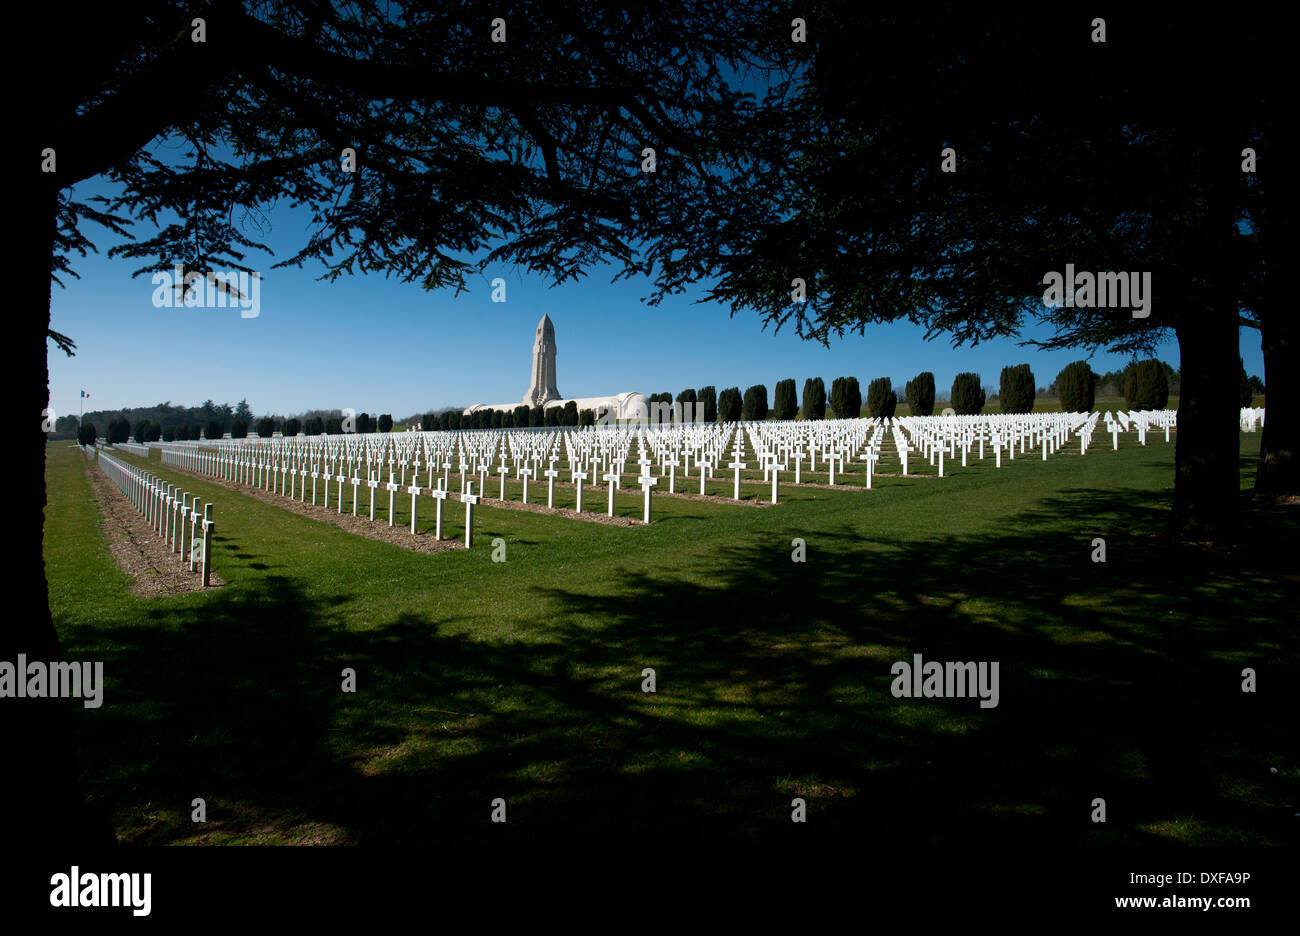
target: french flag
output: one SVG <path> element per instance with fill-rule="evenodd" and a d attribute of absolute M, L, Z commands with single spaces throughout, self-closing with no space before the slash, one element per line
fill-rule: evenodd
<path fill-rule="evenodd" d="M 83 390 L 81 392 L 81 397 L 84 398 L 89 398 L 90 396 L 91 395 Z"/>

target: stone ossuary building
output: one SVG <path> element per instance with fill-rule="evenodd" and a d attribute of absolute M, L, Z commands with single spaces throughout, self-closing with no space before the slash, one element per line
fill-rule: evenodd
<path fill-rule="evenodd" d="M 569 401 L 561 396 L 557 388 L 556 365 L 557 354 L 554 325 L 548 315 L 544 314 L 537 327 L 532 352 L 531 382 L 521 401 L 515 403 L 495 404 L 476 404 L 464 410 L 466 415 L 482 410 L 495 410 L 510 411 L 520 405 L 549 408 L 565 406 Z M 597 414 L 608 413 L 616 419 L 644 419 L 648 410 L 647 397 L 637 392 L 625 392 L 610 396 L 574 399 L 578 411 L 591 410 Z"/>

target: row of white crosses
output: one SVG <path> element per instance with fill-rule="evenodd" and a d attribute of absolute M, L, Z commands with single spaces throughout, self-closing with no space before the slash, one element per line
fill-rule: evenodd
<path fill-rule="evenodd" d="M 476 467 L 486 484 L 486 470 L 496 453 L 502 462 L 494 470 L 504 482 L 511 470 L 505 461 L 514 460 L 514 475 L 526 481 L 539 481 L 542 464 L 555 471 L 562 439 L 571 472 L 580 470 L 595 481 L 608 479 L 599 471 L 624 475 L 631 441 L 635 440 L 639 455 L 659 464 L 659 477 L 668 476 L 670 492 L 675 492 L 677 466 L 688 478 L 693 458 L 706 476 L 736 452 L 725 453 L 728 438 L 735 442 L 734 426 L 712 427 L 696 425 L 630 430 L 547 433 L 495 430 L 460 433 L 416 433 L 418 450 L 388 451 L 389 469 L 396 457 L 404 485 L 406 471 L 413 463 L 456 460 L 463 476 Z M 831 479 L 855 459 L 878 462 L 886 425 L 894 436 L 903 462 L 911 449 L 919 448 L 934 464 L 961 446 L 964 464 L 971 445 L 978 445 L 982 456 L 985 443 L 996 441 L 998 450 L 1019 442 L 1022 454 L 1027 444 L 1043 444 L 1044 455 L 1058 449 L 1062 438 L 1090 418 L 1060 414 L 1039 414 L 1029 417 L 938 417 L 897 420 L 849 420 L 813 423 L 758 423 L 745 427 L 767 481 L 770 477 L 770 465 L 794 460 L 795 483 L 800 483 L 804 455 L 809 459 L 809 470 L 815 471 L 819 456 Z M 351 457 L 372 461 L 375 441 L 351 444 L 345 437 L 329 437 L 336 440 L 317 443 L 332 460 L 334 449 L 355 449 Z M 784 437 L 769 439 L 773 432 Z"/>
<path fill-rule="evenodd" d="M 1094 413 L 993 414 L 970 416 L 907 417 L 816 422 L 769 422 L 745 424 L 744 430 L 766 480 L 772 480 L 774 493 L 777 482 L 773 475 L 794 465 L 796 484 L 802 483 L 802 467 L 806 455 L 810 472 L 817 470 L 818 460 L 832 485 L 836 484 L 836 474 L 858 460 L 865 462 L 864 483 L 870 489 L 885 439 L 892 439 L 904 475 L 909 474 L 912 456 L 925 457 L 942 478 L 950 472 L 949 464 L 960 455 L 961 465 L 966 468 L 975 452 L 982 461 L 989 446 L 999 469 L 1004 453 L 1014 460 L 1017 447 L 1022 455 L 1035 448 L 1043 461 L 1065 447 L 1072 436 L 1079 441 L 1079 454 L 1086 454 L 1102 414 Z M 1164 429 L 1166 442 L 1176 425 L 1176 411 L 1123 412 L 1115 423 L 1114 447 L 1118 449 L 1118 430 L 1134 431 L 1144 446 L 1147 431 Z M 736 439 L 729 467 L 735 471 L 734 491 L 738 493 L 742 447 Z M 1114 418 L 1107 414 L 1108 428 Z"/>
<path fill-rule="evenodd" d="M 1240 411 L 1240 425 L 1241 431 L 1251 433 L 1255 432 L 1257 426 L 1262 429 L 1264 422 L 1265 411 L 1263 407 L 1243 407 Z"/>
<path fill-rule="evenodd" d="M 1085 455 L 1099 416 L 1095 413 L 1039 413 L 1035 414 L 996 414 L 972 416 L 902 417 L 894 420 L 895 442 L 907 475 L 907 455 L 914 450 L 927 457 L 931 465 L 937 465 L 939 477 L 945 476 L 945 458 L 956 458 L 959 449 L 963 468 L 968 465 L 969 455 L 978 448 L 978 459 L 984 460 L 986 444 L 992 447 L 996 467 L 1001 469 L 1003 452 L 1014 461 L 1017 447 L 1023 456 L 1036 447 L 1043 461 L 1066 445 L 1072 432 L 1080 441 L 1080 453 Z"/>
<path fill-rule="evenodd" d="M 328 437 L 312 439 L 226 440 L 215 444 L 175 443 L 162 446 L 166 462 L 238 483 L 252 484 L 293 497 L 296 474 L 304 476 L 301 499 L 305 501 L 307 475 L 312 477 L 313 504 L 318 500 L 317 484 L 323 481 L 327 508 L 331 481 L 338 482 L 336 502 L 342 511 L 342 486 L 350 480 L 354 485 L 353 512 L 357 512 L 356 486 L 365 483 L 372 489 L 371 516 L 373 520 L 373 491 L 377 486 L 390 491 L 390 519 L 394 492 L 404 490 L 413 495 L 412 511 L 418 518 L 418 493 L 441 497 L 436 491 L 447 490 L 451 468 L 459 468 L 462 497 L 474 490 L 467 478 L 480 475 L 480 496 L 487 492 L 488 474 L 498 474 L 502 500 L 510 473 L 522 481 L 524 503 L 529 501 L 529 484 L 547 478 L 547 507 L 554 507 L 554 485 L 562 473 L 558 464 L 567 454 L 572 480 L 576 482 L 581 511 L 582 483 L 587 477 L 610 482 L 609 513 L 613 516 L 614 498 L 630 456 L 631 437 L 608 438 L 580 446 L 561 432 L 512 433 L 495 430 L 481 432 L 401 434 L 402 443 L 390 436 Z M 649 491 L 659 480 L 650 472 L 644 444 L 640 448 L 642 471 L 642 488 Z M 387 485 L 376 478 L 372 465 L 382 467 L 386 459 L 390 474 Z M 429 485 L 422 487 L 417 483 L 422 468 L 428 473 Z M 442 468 L 442 482 L 434 486 L 437 468 Z M 412 484 L 406 484 L 406 471 L 412 471 Z"/>
<path fill-rule="evenodd" d="M 1141 445 L 1146 446 L 1146 434 L 1149 429 L 1164 430 L 1165 442 L 1170 442 L 1170 430 L 1176 428 L 1177 411 L 1168 410 L 1158 411 L 1136 411 L 1130 412 L 1118 411 L 1113 418 L 1109 411 L 1104 416 L 1107 425 L 1107 431 L 1111 432 L 1113 441 L 1113 450 L 1118 450 L 1118 431 L 1136 431 Z"/>
<path fill-rule="evenodd" d="M 402 460 L 402 482 L 397 481 L 395 465 L 397 453 L 391 448 L 346 440 L 338 443 L 272 439 L 246 444 L 223 442 L 204 448 L 193 442 L 173 443 L 160 446 L 163 463 L 237 484 L 253 486 L 305 504 L 309 477 L 313 506 L 323 485 L 324 507 L 329 509 L 331 482 L 335 484 L 336 511 L 342 514 L 346 484 L 352 485 L 352 515 L 358 516 L 361 486 L 368 488 L 368 517 L 374 522 L 376 493 L 381 490 L 388 492 L 388 524 L 394 526 L 396 495 L 407 492 L 411 497 L 411 534 L 417 534 L 419 495 L 435 498 L 435 540 L 443 539 L 444 505 L 449 493 L 442 478 L 435 479 L 435 460 L 420 461 L 418 455 Z M 473 508 L 479 499 L 470 480 L 459 496 L 466 510 L 465 547 L 473 545 Z M 382 481 L 379 474 L 386 453 L 390 455 L 388 481 Z M 425 485 L 419 483 L 419 470 L 422 464 L 429 480 Z M 409 485 L 405 482 L 408 467 L 412 472 Z"/>
<path fill-rule="evenodd" d="M 772 485 L 771 501 L 776 504 L 779 473 L 793 468 L 795 485 L 803 484 L 803 462 L 807 458 L 809 472 L 816 472 L 819 457 L 826 470 L 829 484 L 834 485 L 837 471 L 843 476 L 847 466 L 859 458 L 866 462 L 866 486 L 870 488 L 874 464 L 878 460 L 883 437 L 883 421 L 878 419 L 838 420 L 832 423 L 801 422 L 745 423 L 745 429 L 765 482 L 770 481 Z"/>
<path fill-rule="evenodd" d="M 150 526 L 173 552 L 180 555 L 182 563 L 188 562 L 190 572 L 201 569 L 203 587 L 210 586 L 212 545 L 214 532 L 213 503 L 203 504 L 197 496 L 177 489 L 176 485 L 164 481 L 148 472 L 123 462 L 102 451 L 98 451 L 98 463 L 109 478 L 128 498 Z"/>
<path fill-rule="evenodd" d="M 870 488 L 886 441 L 892 439 L 905 476 L 913 453 L 925 458 L 945 477 L 949 472 L 949 463 L 959 457 L 964 468 L 974 454 L 985 460 L 989 447 L 999 468 L 1004 454 L 1013 459 L 1035 448 L 1042 460 L 1064 448 L 1072 436 L 1078 439 L 1080 454 L 1086 454 L 1102 415 L 1094 413 L 1003 414 L 744 424 L 743 431 L 766 481 L 793 466 L 795 484 L 801 484 L 805 459 L 810 473 L 822 469 L 831 484 L 855 462 L 864 462 L 864 485 Z M 745 448 L 735 425 L 709 426 L 691 425 L 641 429 L 636 438 L 644 456 L 647 447 L 661 477 L 668 476 L 670 492 L 675 492 L 677 466 L 688 476 L 692 458 L 700 470 L 702 484 L 716 467 L 733 469 L 733 496 L 738 492 L 737 474 L 751 466 L 742 461 Z M 633 432 L 605 430 L 569 435 L 565 445 L 579 450 L 579 457 L 601 464 L 601 452 L 616 451 L 602 460 L 626 459 L 626 446 Z M 1149 428 L 1163 429 L 1167 440 L 1176 423 L 1175 411 L 1123 413 L 1123 431 L 1135 431 L 1143 445 Z M 1118 447 L 1117 433 L 1112 446 Z"/>
<path fill-rule="evenodd" d="M 959 454 L 963 468 L 975 452 L 982 461 L 989 446 L 999 469 L 1004 453 L 1011 458 L 1037 447 L 1043 460 L 1064 447 L 1073 433 L 1085 455 L 1101 416 L 1097 413 L 1038 413 L 715 424 L 621 425 L 573 429 L 485 430 L 230 440 L 214 443 L 175 443 L 160 447 L 183 468 L 264 487 L 294 496 L 296 477 L 301 478 L 303 501 L 308 477 L 312 477 L 312 503 L 317 501 L 317 483 L 323 481 L 327 508 L 334 483 L 340 512 L 344 484 L 353 483 L 353 514 L 360 484 L 370 488 L 370 516 L 373 521 L 375 490 L 388 490 L 390 526 L 396 494 L 411 493 L 414 532 L 420 493 L 438 499 L 439 523 L 453 470 L 460 475 L 460 499 L 474 493 L 474 478 L 479 479 L 476 500 L 487 495 L 491 475 L 498 475 L 498 494 L 504 501 L 510 476 L 521 483 L 523 502 L 529 502 L 531 485 L 547 479 L 547 507 L 554 507 L 554 486 L 565 471 L 577 492 L 577 511 L 583 511 L 584 485 L 608 484 L 607 511 L 613 517 L 615 496 L 630 468 L 644 495 L 643 520 L 649 522 L 652 491 L 666 479 L 666 491 L 676 494 L 679 467 L 683 481 L 697 476 L 701 495 L 716 471 L 731 469 L 733 498 L 739 501 L 742 471 L 759 470 L 776 503 L 781 473 L 793 470 L 795 486 L 804 483 L 804 472 L 825 474 L 831 486 L 855 464 L 863 463 L 865 488 L 871 488 L 886 441 L 891 441 L 905 476 L 912 457 L 925 457 L 942 478 Z M 1176 427 L 1176 412 L 1107 413 L 1104 419 L 1117 449 L 1119 431 L 1136 431 L 1143 445 L 1148 429 Z"/>

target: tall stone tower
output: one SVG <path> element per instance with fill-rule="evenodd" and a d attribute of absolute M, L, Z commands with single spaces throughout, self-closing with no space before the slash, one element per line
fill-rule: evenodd
<path fill-rule="evenodd" d="M 556 385 L 556 348 L 554 326 L 548 315 L 544 314 L 537 327 L 533 349 L 531 382 L 522 402 L 529 406 L 541 406 L 553 400 L 562 399 Z"/>

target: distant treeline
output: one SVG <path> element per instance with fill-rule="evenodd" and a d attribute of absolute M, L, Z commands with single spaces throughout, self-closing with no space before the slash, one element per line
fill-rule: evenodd
<path fill-rule="evenodd" d="M 313 434 L 342 433 L 349 418 L 348 430 L 360 432 L 390 431 L 394 424 L 390 414 L 375 416 L 362 412 L 350 417 L 339 409 L 317 409 L 291 415 L 267 414 L 257 418 L 245 399 L 234 405 L 209 400 L 196 407 L 172 406 L 169 401 L 150 407 L 134 407 L 117 410 L 98 410 L 85 413 L 80 422 L 76 416 L 63 416 L 56 420 L 53 438 L 85 437 L 93 428 L 93 438 L 116 442 L 129 441 L 171 441 L 221 438 L 228 434 L 235 439 L 253 434 L 267 438 L 276 433 L 295 435 L 303 431 Z"/>
<path fill-rule="evenodd" d="M 1038 386 L 1029 363 L 1004 367 L 997 387 L 983 385 L 979 373 L 959 373 L 946 393 L 936 389 L 933 372 L 923 372 L 896 388 L 889 376 L 871 380 L 864 400 L 858 378 L 846 375 L 832 380 L 829 395 L 822 377 L 806 379 L 800 399 L 794 378 L 778 380 L 770 407 L 766 385 L 724 388 L 720 393 L 713 386 L 649 394 L 650 418 L 667 422 L 676 403 L 679 419 L 688 405 L 692 421 L 731 422 L 740 420 L 893 417 L 899 403 L 907 402 L 912 415 L 932 415 L 937 403 L 949 405 L 957 414 L 979 414 L 989 400 L 996 400 L 1003 413 L 1031 412 L 1036 398 L 1059 399 L 1064 411 L 1091 411 L 1097 398 L 1123 398 L 1128 409 L 1160 409 L 1180 393 L 1181 373 L 1161 360 L 1132 361 L 1124 368 L 1097 375 L 1086 361 L 1071 362 L 1046 387 Z M 234 405 L 209 400 L 197 407 L 176 407 L 167 402 L 155 406 L 87 412 L 80 423 L 75 415 L 57 418 L 52 438 L 95 438 L 113 441 L 168 441 L 207 438 L 284 435 L 389 432 L 395 424 L 390 414 L 375 416 L 362 412 L 350 417 L 338 409 L 318 409 L 288 416 L 269 414 L 256 418 L 245 399 Z M 467 415 L 458 406 L 409 416 L 396 424 L 428 431 L 470 429 L 594 425 L 600 414 L 567 405 L 546 408 L 521 405 L 511 410 L 481 410 Z M 1259 376 L 1247 375 L 1243 361 L 1237 385 L 1222 389 L 1237 396 L 1242 407 L 1266 392 Z"/>

